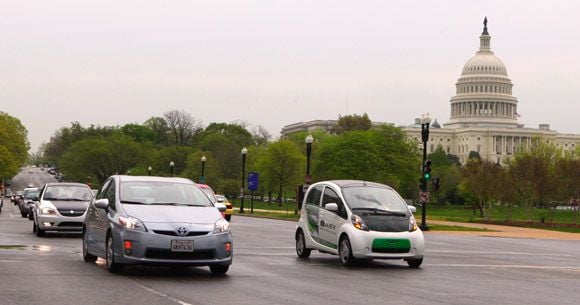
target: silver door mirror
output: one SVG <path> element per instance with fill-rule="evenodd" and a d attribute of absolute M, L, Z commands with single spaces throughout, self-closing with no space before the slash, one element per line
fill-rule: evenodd
<path fill-rule="evenodd" d="M 107 198 L 102 198 L 104 199 L 99 199 L 95 201 L 94 206 L 101 209 L 107 209 L 109 205 L 109 202 Z"/>
<path fill-rule="evenodd" d="M 338 210 L 338 205 L 335 203 L 328 203 L 326 204 L 325 204 L 324 208 L 329 211 L 332 212 L 337 212 Z"/>
<path fill-rule="evenodd" d="M 408 207 L 411 213 L 416 213 L 417 210 L 415 206 L 413 206 L 409 205 Z"/>
<path fill-rule="evenodd" d="M 217 202 L 213 205 L 221 212 L 225 212 L 227 209 L 227 208 L 224 204 L 220 202 Z"/>

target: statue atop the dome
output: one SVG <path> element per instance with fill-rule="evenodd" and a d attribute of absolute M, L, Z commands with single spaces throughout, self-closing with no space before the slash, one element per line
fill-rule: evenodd
<path fill-rule="evenodd" d="M 485 17 L 483 22 L 484 26 L 484 28 L 482 34 L 483 35 L 489 35 L 488 31 L 487 30 L 487 17 Z"/>

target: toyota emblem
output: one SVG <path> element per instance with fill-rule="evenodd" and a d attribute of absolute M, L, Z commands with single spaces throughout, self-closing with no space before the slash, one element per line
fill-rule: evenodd
<path fill-rule="evenodd" d="M 189 232 L 189 230 L 185 227 L 178 227 L 176 230 L 177 235 L 180 236 L 187 236 L 187 235 Z"/>

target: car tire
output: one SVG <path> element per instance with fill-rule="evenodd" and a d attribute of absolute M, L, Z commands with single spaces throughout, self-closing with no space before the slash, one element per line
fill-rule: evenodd
<path fill-rule="evenodd" d="M 22 212 L 21 210 L 21 217 L 24 218 L 28 217 L 28 213 Z"/>
<path fill-rule="evenodd" d="M 423 261 L 423 258 L 419 258 L 421 259 L 412 259 L 406 260 L 406 261 L 410 268 L 419 268 Z"/>
<path fill-rule="evenodd" d="M 296 235 L 296 252 L 299 258 L 305 258 L 303 259 L 309 258 L 310 254 L 311 254 L 311 250 L 306 247 L 304 234 L 302 230 L 298 230 L 297 234 Z"/>
<path fill-rule="evenodd" d="M 217 264 L 213 265 L 211 265 L 209 266 L 210 270 L 213 275 L 225 275 L 229 268 L 229 265 Z"/>
<path fill-rule="evenodd" d="M 33 224 L 33 231 L 36 235 L 38 237 L 44 237 L 45 235 L 45 231 L 39 228 L 39 226 L 35 221 Z"/>
<path fill-rule="evenodd" d="M 106 266 L 108 271 L 112 273 L 118 273 L 122 272 L 124 268 L 123 264 L 116 263 L 114 259 L 114 253 L 113 238 L 112 234 L 107 235 L 106 250 Z"/>
<path fill-rule="evenodd" d="M 228 222 L 229 221 L 231 220 L 231 215 L 226 215 L 225 218 Z"/>
<path fill-rule="evenodd" d="M 33 214 L 33 213 L 34 212 L 30 211 L 29 210 L 28 217 L 29 220 L 33 220 L 34 219 Z"/>
<path fill-rule="evenodd" d="M 83 230 L 83 237 L 82 235 L 83 242 L 82 247 L 83 253 L 82 251 L 83 260 L 88 263 L 93 263 L 97 260 L 97 256 L 93 255 L 88 252 L 88 245 L 86 239 L 86 232 L 87 231 Z"/>
<path fill-rule="evenodd" d="M 342 236 L 339 242 L 339 255 L 340 261 L 343 266 L 350 266 L 354 264 L 355 259 L 353 255 L 352 254 L 352 249 L 351 244 L 348 237 L 346 236 Z"/>

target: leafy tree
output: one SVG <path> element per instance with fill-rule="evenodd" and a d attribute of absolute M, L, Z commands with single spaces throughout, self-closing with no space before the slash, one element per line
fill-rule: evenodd
<path fill-rule="evenodd" d="M 366 113 L 362 115 L 357 115 L 357 114 L 341 116 L 339 114 L 339 118 L 337 122 L 336 130 L 339 134 L 351 131 L 363 131 L 371 129 L 372 123 L 370 119 Z"/>
<path fill-rule="evenodd" d="M 550 144 L 538 138 L 532 141 L 533 145 L 529 151 L 525 151 L 517 152 L 509 163 L 509 176 L 514 188 L 514 199 L 518 200 L 528 208 L 528 220 L 531 221 L 533 207 L 549 203 L 551 198 L 556 192 L 557 185 L 556 170 L 557 163 L 562 154 L 561 150 Z"/>
<path fill-rule="evenodd" d="M 284 140 L 280 140 L 277 142 L 273 143 L 268 146 L 264 155 L 256 162 L 264 181 L 271 186 L 276 186 L 278 190 L 278 203 L 281 204 L 284 193 L 284 189 L 292 188 L 300 183 L 302 179 L 301 165 L 306 161 L 304 156 L 292 141 Z"/>
<path fill-rule="evenodd" d="M 481 216 L 488 220 L 492 210 L 493 204 L 493 200 L 497 198 L 497 190 L 501 185 L 500 183 L 504 180 L 502 176 L 504 172 L 502 168 L 493 162 L 476 158 L 470 158 L 462 169 L 463 185 L 464 190 L 472 194 L 480 211 L 480 216 Z"/>
<path fill-rule="evenodd" d="M 420 163 L 416 147 L 399 128 L 388 126 L 381 126 L 380 128 L 366 131 L 354 131 L 331 137 L 320 144 L 314 169 L 317 179 L 321 180 L 330 179 L 358 179 L 385 183 L 395 188 L 404 196 L 414 196 L 417 192 L 417 181 L 420 175 L 418 169 Z"/>
<path fill-rule="evenodd" d="M 166 120 L 161 117 L 152 117 L 145 121 L 143 125 L 148 128 L 152 130 L 155 135 L 155 143 L 159 145 L 169 146 L 169 138 L 170 130 Z"/>
<path fill-rule="evenodd" d="M 156 139 L 156 135 L 154 131 L 150 128 L 145 125 L 142 125 L 131 123 L 126 124 L 119 129 L 121 133 L 128 136 L 132 138 L 136 141 L 142 143 L 154 143 Z"/>
<path fill-rule="evenodd" d="M 129 169 L 136 166 L 142 159 L 144 151 L 142 145 L 127 136 L 119 134 L 115 134 L 105 137 L 93 137 L 77 141 L 70 147 L 62 157 L 62 168 L 65 172 L 68 178 L 74 181 L 86 182 L 88 176 L 96 178 L 99 183 L 104 181 L 109 176 L 115 174 L 126 174 Z"/>
<path fill-rule="evenodd" d="M 448 156 L 441 145 L 438 145 L 437 149 L 427 157 L 432 161 L 432 171 L 433 178 L 431 182 L 435 179 L 439 179 L 439 190 L 435 192 L 431 192 L 431 197 L 433 202 L 441 203 L 452 202 L 457 203 L 457 187 L 461 180 L 461 176 L 458 165 L 454 163 L 454 159 Z"/>
<path fill-rule="evenodd" d="M 27 129 L 21 124 L 20 120 L 3 112 L 0 112 L 0 178 L 9 178 L 18 173 L 19 169 L 28 159 L 28 154 L 29 144 L 27 140 Z"/>

